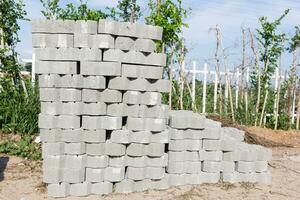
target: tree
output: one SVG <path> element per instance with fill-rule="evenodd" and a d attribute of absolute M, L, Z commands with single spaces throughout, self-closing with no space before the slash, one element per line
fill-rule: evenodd
<path fill-rule="evenodd" d="M 46 10 L 42 11 L 43 15 L 48 19 L 59 19 L 68 20 L 66 19 L 73 20 L 91 20 L 98 21 L 99 19 L 103 19 L 107 17 L 107 14 L 106 14 L 100 10 L 97 10 L 88 8 L 87 1 L 85 2 L 82 0 L 80 0 L 80 4 L 81 5 L 77 6 L 72 3 L 67 4 L 65 8 L 61 8 L 59 5 L 59 0 L 40 0 Z"/>
<path fill-rule="evenodd" d="M 119 0 L 116 8 L 107 8 L 110 12 L 109 17 L 110 17 L 115 20 L 134 23 L 142 16 L 142 14 L 140 10 L 140 6 L 137 4 L 136 0 Z"/>

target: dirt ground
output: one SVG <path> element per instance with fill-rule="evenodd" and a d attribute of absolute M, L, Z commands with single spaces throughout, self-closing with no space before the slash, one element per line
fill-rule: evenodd
<path fill-rule="evenodd" d="M 273 159 L 270 163 L 269 167 L 272 173 L 273 179 L 270 185 L 245 183 L 237 184 L 228 184 L 224 183 L 212 184 L 206 184 L 195 186 L 174 187 L 163 191 L 157 191 L 151 190 L 139 193 L 125 194 L 113 194 L 105 196 L 90 196 L 86 198 L 78 198 L 70 197 L 64 199 L 71 200 L 83 199 L 87 200 L 138 200 L 142 199 L 147 200 L 165 200 L 169 199 L 176 200 L 217 199 L 227 200 L 240 199 L 270 199 L 274 200 L 279 199 L 300 199 L 300 148 L 273 147 Z M 37 200 L 52 199 L 47 196 L 45 187 L 41 181 L 41 168 L 39 163 L 30 162 L 20 158 L 4 155 L 0 155 L 0 200 Z"/>

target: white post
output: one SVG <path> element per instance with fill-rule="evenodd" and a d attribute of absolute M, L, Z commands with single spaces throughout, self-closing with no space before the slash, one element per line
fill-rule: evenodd
<path fill-rule="evenodd" d="M 205 63 L 204 66 L 204 74 L 203 87 L 203 91 L 202 106 L 202 113 L 204 114 L 206 111 L 206 95 L 207 79 L 207 63 Z"/>
<path fill-rule="evenodd" d="M 236 98 L 235 99 L 235 105 L 237 110 L 238 106 L 239 94 L 239 69 L 237 69 L 237 71 L 235 75 L 236 79 L 236 89 L 235 94 Z"/>
<path fill-rule="evenodd" d="M 275 91 L 274 89 L 275 93 L 275 96 L 273 110 L 274 108 L 273 112 L 275 115 L 276 111 L 277 99 L 277 92 L 279 81 L 279 70 L 280 69 L 276 68 L 275 73 Z"/>
<path fill-rule="evenodd" d="M 296 102 L 296 89 L 294 89 L 293 93 L 293 97 L 292 110 L 292 114 L 291 112 L 292 118 L 292 124 L 296 123 L 295 122 L 295 116 L 296 104 L 295 106 Z"/>
<path fill-rule="evenodd" d="M 214 98 L 213 105 L 214 113 L 216 113 L 217 107 L 217 97 L 218 83 L 218 77 L 217 73 L 215 73 L 214 88 Z"/>
<path fill-rule="evenodd" d="M 196 73 L 196 63 L 197 62 L 193 61 L 193 65 L 192 78 L 192 109 L 195 110 L 195 89 Z"/>
<path fill-rule="evenodd" d="M 229 90 L 229 77 L 228 77 L 229 75 L 227 70 L 226 68 L 225 75 L 225 89 L 224 93 L 225 99 L 224 98 L 225 102 L 225 107 L 224 107 L 226 114 L 227 112 L 228 100 L 228 96 L 229 92 L 228 94 Z"/>
<path fill-rule="evenodd" d="M 34 52 L 32 55 L 32 65 L 31 78 L 31 82 L 34 83 L 35 82 L 35 78 L 36 64 L 35 60 L 36 58 L 35 59 L 36 56 Z"/>

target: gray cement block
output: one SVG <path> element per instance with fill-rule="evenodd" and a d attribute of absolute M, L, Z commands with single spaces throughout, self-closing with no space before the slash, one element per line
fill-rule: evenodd
<path fill-rule="evenodd" d="M 63 182 L 72 183 L 80 183 L 84 181 L 85 175 L 85 168 L 77 169 L 64 168 L 63 171 Z"/>
<path fill-rule="evenodd" d="M 108 88 L 110 89 L 119 90 L 129 90 L 129 86 L 130 80 L 128 78 L 124 77 L 114 77 L 109 80 Z"/>
<path fill-rule="evenodd" d="M 184 185 L 186 181 L 185 180 L 185 174 L 169 174 L 168 177 L 170 186 L 179 186 Z"/>
<path fill-rule="evenodd" d="M 151 86 L 149 81 L 146 79 L 136 78 L 138 79 L 134 79 L 130 80 L 129 85 L 129 90 L 136 91 L 149 91 Z"/>
<path fill-rule="evenodd" d="M 72 62 L 54 61 L 35 61 L 36 67 L 36 73 L 39 74 L 77 74 L 77 66 L 76 62 Z"/>
<path fill-rule="evenodd" d="M 125 152 L 126 146 L 122 144 L 113 143 L 110 141 L 106 141 L 105 146 L 105 154 L 109 156 L 121 156 L 125 155 Z"/>
<path fill-rule="evenodd" d="M 117 35 L 123 36 L 136 37 L 136 25 L 133 23 L 127 22 L 123 23 L 117 22 L 118 26 L 118 30 Z"/>
<path fill-rule="evenodd" d="M 167 144 L 169 141 L 169 130 L 164 130 L 166 131 L 158 132 L 153 132 L 150 136 L 150 142 L 153 143 L 160 143 Z"/>
<path fill-rule="evenodd" d="M 109 166 L 114 167 L 125 167 L 127 162 L 126 157 L 127 156 L 110 156 L 109 159 Z"/>
<path fill-rule="evenodd" d="M 237 172 L 232 172 L 226 173 L 228 172 L 224 172 L 222 173 L 221 174 L 221 178 L 223 182 L 235 183 L 239 182 L 239 173 Z"/>
<path fill-rule="evenodd" d="M 115 44 L 114 37 L 110 35 L 104 34 L 98 34 L 94 35 L 90 35 L 89 43 L 89 47 L 94 48 L 107 49 L 111 49 L 115 48 Z"/>
<path fill-rule="evenodd" d="M 104 180 L 104 169 L 94 168 L 86 168 L 86 173 L 85 177 L 86 181 L 92 183 L 96 183 L 103 182 Z"/>
<path fill-rule="evenodd" d="M 105 122 L 105 120 L 106 116 L 83 116 L 82 119 L 82 128 L 88 130 L 92 130 L 103 129 L 103 125 Z"/>
<path fill-rule="evenodd" d="M 126 91 L 123 95 L 123 103 L 130 104 L 140 104 L 141 100 L 141 92 L 135 91 Z"/>
<path fill-rule="evenodd" d="M 39 34 L 32 34 L 32 47 L 37 48 L 41 47 L 44 48 L 50 47 L 55 48 L 69 48 L 74 46 L 74 36 L 70 34 L 43 34 L 37 33 Z"/>
<path fill-rule="evenodd" d="M 132 64 L 149 64 L 146 61 L 146 57 L 142 52 L 132 51 L 127 51 L 129 52 L 124 52 L 122 59 L 122 62 Z"/>
<path fill-rule="evenodd" d="M 106 182 L 96 183 L 92 184 L 91 188 L 91 192 L 92 194 L 101 195 L 112 193 L 113 185 L 111 182 L 108 182 L 104 181 Z"/>
<path fill-rule="evenodd" d="M 75 34 L 74 35 L 74 47 L 79 48 L 88 48 L 90 43 L 89 40 L 90 42 L 90 36 L 89 34 L 77 33 Z"/>
<path fill-rule="evenodd" d="M 235 163 L 231 161 L 221 161 L 221 171 L 224 173 L 230 173 L 234 172 L 235 168 Z"/>
<path fill-rule="evenodd" d="M 151 180 L 149 179 L 145 179 L 140 181 L 135 181 L 134 184 L 134 192 L 141 192 L 149 189 L 149 187 L 151 184 Z"/>
<path fill-rule="evenodd" d="M 122 95 L 121 91 L 115 90 L 106 89 L 102 92 L 101 93 L 101 101 L 109 103 L 118 103 L 122 101 Z"/>
<path fill-rule="evenodd" d="M 142 130 L 148 131 L 152 131 L 157 132 L 162 131 L 166 129 L 166 121 L 165 119 L 161 119 L 143 118 L 138 118 L 128 117 L 127 122 L 127 128 L 128 130 L 139 131 L 144 131 Z"/>
<path fill-rule="evenodd" d="M 137 143 L 148 144 L 150 142 L 151 132 L 149 131 L 131 131 L 129 137 L 131 142 L 133 143 Z"/>
<path fill-rule="evenodd" d="M 126 178 L 137 181 L 140 180 L 142 180 L 146 178 L 146 168 L 142 168 L 128 167 L 126 173 Z"/>
<path fill-rule="evenodd" d="M 87 182 L 84 182 L 82 183 L 71 184 L 70 187 L 70 195 L 72 196 L 76 196 L 81 197 L 88 196 L 91 192 L 91 183 Z"/>
<path fill-rule="evenodd" d="M 40 138 L 41 142 L 60 142 L 61 140 L 61 138 L 60 129 L 40 129 Z"/>
<path fill-rule="evenodd" d="M 105 154 L 105 143 L 101 143 L 89 144 L 90 143 L 86 144 L 86 151 L 87 155 L 90 155 L 101 156 Z"/>
<path fill-rule="evenodd" d="M 107 155 L 97 156 L 91 156 L 89 155 L 87 156 L 86 167 L 95 168 L 104 168 L 108 166 L 108 161 L 109 159 Z M 103 148 L 101 145 L 100 148 Z M 87 145 L 89 145 L 88 143 Z"/>
<path fill-rule="evenodd" d="M 69 194 L 70 188 L 70 184 L 66 183 L 58 183 L 54 184 L 48 184 L 47 187 L 48 191 L 48 195 L 52 197 L 57 198 L 67 197 Z"/>
<path fill-rule="evenodd" d="M 118 62 L 100 62 L 101 60 L 98 62 L 81 62 L 81 72 L 79 72 L 83 75 L 93 75 L 110 76 L 117 76 L 121 75 L 121 64 Z"/>
<path fill-rule="evenodd" d="M 126 156 L 126 165 L 132 167 L 139 168 L 143 168 L 147 166 L 148 165 L 147 162 L 147 158 L 148 157 L 144 156 L 135 157 L 137 156 L 130 157 L 132 156 Z"/>
<path fill-rule="evenodd" d="M 165 174 L 165 175 L 162 179 L 158 180 L 151 180 L 151 184 L 150 187 L 151 189 L 162 190 L 168 189 L 170 187 L 169 184 L 169 179 L 167 174 Z"/>
<path fill-rule="evenodd" d="M 54 48 L 37 48 L 33 50 L 36 56 L 37 60 L 43 60 L 48 61 L 46 60 L 57 61 L 79 61 L 81 57 L 81 50 L 74 48 L 58 48 L 60 49 Z M 101 53 L 101 50 L 100 51 Z"/>
<path fill-rule="evenodd" d="M 50 155 L 43 158 L 43 167 L 45 166 L 47 168 L 55 167 L 56 168 L 63 168 L 65 164 L 65 155 L 56 155 L 52 156 Z"/>
<path fill-rule="evenodd" d="M 106 78 L 103 76 L 84 76 L 83 79 L 83 84 L 81 86 L 82 88 L 97 89 L 105 89 L 106 87 Z"/>
<path fill-rule="evenodd" d="M 76 129 L 80 128 L 80 118 L 79 116 L 65 115 L 61 115 L 57 117 L 57 128 L 68 129 L 68 128 L 72 129 Z"/>
<path fill-rule="evenodd" d="M 201 161 L 221 161 L 223 158 L 223 152 L 221 151 L 212 151 L 200 150 L 199 152 L 199 156 Z M 224 154 L 226 153 L 225 151 Z"/>
<path fill-rule="evenodd" d="M 75 28 L 75 24 L 73 20 L 49 20 L 35 19 L 31 21 L 32 29 L 32 33 L 71 33 L 69 34 L 74 33 Z"/>
<path fill-rule="evenodd" d="M 184 174 L 184 181 L 185 183 L 183 184 L 188 185 L 198 185 L 202 183 L 201 174 Z"/>
<path fill-rule="evenodd" d="M 43 143 L 42 146 L 42 157 L 44 158 L 48 156 L 57 155 L 63 155 L 64 153 L 64 143 L 60 142 L 56 142 L 54 143 Z"/>
<path fill-rule="evenodd" d="M 128 105 L 127 103 L 126 110 L 126 115 L 132 117 L 139 117 L 139 105 Z"/>
<path fill-rule="evenodd" d="M 66 154 L 75 155 L 80 155 L 85 154 L 86 150 L 86 144 L 82 142 L 78 143 L 65 143 L 65 152 Z"/>
<path fill-rule="evenodd" d="M 153 92 L 144 92 L 146 93 L 142 93 L 141 98 L 141 104 L 144 105 L 161 105 L 161 97 L 162 99 L 161 93 Z"/>
<path fill-rule="evenodd" d="M 202 149 L 202 140 L 197 140 L 193 139 L 195 140 L 191 139 L 187 139 L 185 140 L 187 147 L 186 145 L 186 150 L 189 151 L 198 151 Z"/>
<path fill-rule="evenodd" d="M 156 45 L 154 41 L 149 39 L 142 39 L 141 38 L 137 39 L 134 43 L 134 48 L 137 52 L 138 51 L 149 53 L 154 52 L 156 48 Z"/>
<path fill-rule="evenodd" d="M 215 140 L 220 139 L 221 135 L 223 131 L 223 129 L 222 128 L 210 127 L 206 127 L 203 131 L 202 129 L 203 138 L 206 139 L 213 139 Z"/>
<path fill-rule="evenodd" d="M 256 181 L 260 183 L 263 183 L 270 184 L 272 180 L 272 176 L 270 171 L 266 171 L 268 172 L 256 173 Z"/>
<path fill-rule="evenodd" d="M 163 67 L 159 67 L 155 66 L 156 67 L 144 65 L 123 64 L 122 65 L 122 76 L 132 78 L 136 78 L 155 79 L 162 79 L 163 71 Z"/>
<path fill-rule="evenodd" d="M 127 37 L 117 37 L 115 43 L 115 48 L 118 49 L 127 51 L 132 50 L 135 48 L 135 42 L 133 38 Z"/>
<path fill-rule="evenodd" d="M 60 88 L 62 89 L 52 88 L 40 88 L 40 101 L 46 101 L 44 102 L 51 101 L 63 101 L 67 102 L 69 101 L 74 102 L 81 101 L 81 90 L 77 89 L 68 89 Z"/>
<path fill-rule="evenodd" d="M 75 169 L 80 169 L 85 167 L 87 160 L 87 156 L 85 155 L 78 155 L 80 156 L 74 155 L 66 155 L 65 158 L 65 163 L 64 167 L 66 168 Z"/>
<path fill-rule="evenodd" d="M 223 134 L 220 136 L 224 137 L 228 136 L 234 138 L 236 140 L 242 142 L 240 141 L 244 141 L 244 138 L 245 132 L 241 130 L 235 128 L 229 127 L 225 127 L 221 128 L 223 129 Z"/>
<path fill-rule="evenodd" d="M 82 140 L 83 142 L 92 143 L 104 143 L 106 139 L 106 131 L 104 130 L 83 130 L 82 135 Z"/>
<path fill-rule="evenodd" d="M 173 140 L 184 140 L 186 138 L 185 133 L 186 133 L 185 130 L 174 129 L 173 128 L 169 129 L 170 131 L 170 139 Z"/>
<path fill-rule="evenodd" d="M 107 115 L 112 116 L 126 116 L 127 114 L 127 104 L 119 103 L 115 103 L 117 104 L 108 104 L 107 107 Z"/>
<path fill-rule="evenodd" d="M 239 182 L 248 182 L 253 183 L 257 182 L 256 177 L 257 179 L 256 173 L 252 173 L 254 172 L 250 173 L 240 173 L 238 174 L 238 178 Z"/>
<path fill-rule="evenodd" d="M 130 137 L 131 131 L 127 130 L 115 130 L 113 131 L 112 131 L 110 140 L 112 140 L 110 141 L 114 143 L 125 144 L 129 144 L 131 142 Z"/>
<path fill-rule="evenodd" d="M 221 162 L 217 161 L 203 161 L 202 170 L 202 171 L 212 173 L 216 173 L 221 171 Z"/>
<path fill-rule="evenodd" d="M 204 150 L 220 150 L 221 148 L 221 140 L 215 140 L 203 139 L 203 143 L 202 145 Z"/>
<path fill-rule="evenodd" d="M 125 179 L 120 182 L 115 184 L 115 191 L 118 193 L 129 193 L 133 192 L 134 181 L 129 179 Z"/>
<path fill-rule="evenodd" d="M 106 169 L 105 167 L 104 178 L 105 180 L 111 182 L 119 182 L 123 180 L 125 176 L 125 168 L 123 167 L 119 168 L 115 167 L 107 167 Z"/>
<path fill-rule="evenodd" d="M 99 90 L 93 90 L 87 89 L 83 89 L 82 92 L 82 101 L 85 102 L 100 102 L 101 100 L 101 91 Z"/>
<path fill-rule="evenodd" d="M 123 128 L 122 127 L 122 117 L 114 117 L 106 116 L 105 119 L 104 123 L 102 127 L 104 128 L 102 129 L 110 130 L 114 130 Z"/>
<path fill-rule="evenodd" d="M 220 173 L 210 173 L 205 172 L 201 173 L 201 178 L 203 181 L 203 183 L 215 183 L 219 182 L 220 178 Z"/>
<path fill-rule="evenodd" d="M 79 60 L 84 62 L 85 61 L 102 61 L 102 50 L 97 48 L 81 48 L 79 51 Z"/>
<path fill-rule="evenodd" d="M 166 54 L 160 53 L 152 53 L 148 55 L 145 59 L 144 65 L 145 64 L 157 66 L 166 66 L 166 58 L 167 60 Z"/>
<path fill-rule="evenodd" d="M 184 155 L 185 155 L 185 160 L 188 161 L 200 161 L 200 156 L 198 151 L 186 151 Z"/>
<path fill-rule="evenodd" d="M 151 91 L 159 92 L 162 93 L 166 93 L 170 92 L 171 84 L 172 83 L 168 80 L 158 80 L 154 82 L 151 85 Z"/>
<path fill-rule="evenodd" d="M 62 181 L 62 169 L 55 167 L 56 166 L 51 167 L 47 167 L 43 166 L 43 182 L 46 183 L 58 183 Z"/>
<path fill-rule="evenodd" d="M 167 105 L 151 106 L 141 105 L 139 108 L 139 117 L 144 118 L 157 118 L 168 119 L 169 115 L 169 107 Z"/>
<path fill-rule="evenodd" d="M 126 150 L 126 154 L 130 156 L 144 156 L 145 154 L 145 150 L 146 146 L 142 144 L 130 143 L 132 144 L 129 144 Z"/>
<path fill-rule="evenodd" d="M 49 115 L 79 115 L 83 112 L 81 110 L 82 106 L 82 103 L 80 102 L 69 102 L 65 103 L 61 102 L 41 102 L 41 113 Z"/>
<path fill-rule="evenodd" d="M 190 174 L 197 174 L 201 173 L 201 171 L 202 163 L 199 161 L 186 161 L 185 173 Z"/>
<path fill-rule="evenodd" d="M 186 171 L 187 167 L 187 162 L 171 162 L 169 161 L 167 168 L 166 168 L 168 173 L 171 174 L 184 174 L 187 170 Z"/>
<path fill-rule="evenodd" d="M 205 127 L 205 122 L 206 118 L 204 116 L 194 113 L 191 111 L 185 111 L 179 110 L 181 111 L 173 111 L 169 112 L 170 116 L 169 121 L 169 126 L 173 128 L 182 129 L 204 129 Z"/>
<path fill-rule="evenodd" d="M 147 145 L 146 144 L 145 153 L 147 155 L 153 157 L 160 157 L 164 155 L 165 150 L 165 146 L 164 144 L 156 143 L 151 143 Z"/>
<path fill-rule="evenodd" d="M 159 180 L 157 179 L 162 179 L 164 177 L 165 173 L 165 168 L 161 167 L 147 167 L 146 170 L 146 178 L 150 179 Z"/>
<path fill-rule="evenodd" d="M 122 50 L 118 49 L 107 49 L 109 50 L 105 50 L 103 54 L 103 61 L 119 62 L 123 62 L 124 56 L 125 58 L 125 54 Z"/>
<path fill-rule="evenodd" d="M 270 149 L 260 146 L 256 146 L 257 150 L 256 149 L 257 155 L 257 160 L 262 161 L 270 161 L 272 158 L 272 149 Z"/>
<path fill-rule="evenodd" d="M 166 153 L 164 153 L 164 155 L 160 157 L 151 157 L 147 156 L 146 159 L 147 166 L 152 167 L 166 167 L 168 163 L 168 154 Z"/>
<path fill-rule="evenodd" d="M 248 173 L 255 172 L 255 162 L 242 161 L 238 161 L 236 164 L 236 171 L 243 173 Z"/>
<path fill-rule="evenodd" d="M 114 21 L 109 21 L 104 19 L 100 19 L 98 22 L 98 33 L 103 33 L 107 34 L 116 35 L 118 31 L 118 23 Z"/>
<path fill-rule="evenodd" d="M 268 169 L 268 162 L 266 161 L 255 161 L 254 164 L 254 168 L 256 172 L 266 172 Z"/>
<path fill-rule="evenodd" d="M 186 151 L 187 145 L 186 140 L 170 140 L 169 143 L 169 150 L 172 151 Z"/>
<path fill-rule="evenodd" d="M 97 33 L 97 29 L 98 23 L 96 21 L 86 20 L 79 20 L 75 21 L 74 29 L 74 33 L 82 33 L 91 34 L 95 34 Z"/>
<path fill-rule="evenodd" d="M 141 131 L 145 130 L 146 123 L 146 119 L 140 118 L 138 118 L 128 117 L 127 120 L 126 128 L 129 130 L 136 131 Z"/>
<path fill-rule="evenodd" d="M 95 103 L 84 103 L 83 105 L 83 109 L 82 114 L 85 115 L 97 115 L 95 116 L 104 115 L 106 114 L 106 108 L 107 108 L 105 103 L 99 102 Z"/>

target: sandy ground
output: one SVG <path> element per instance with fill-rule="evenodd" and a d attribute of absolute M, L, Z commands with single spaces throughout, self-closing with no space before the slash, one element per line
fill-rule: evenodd
<path fill-rule="evenodd" d="M 75 200 L 79 199 L 90 200 L 149 200 L 164 200 L 168 199 L 172 200 L 217 199 L 227 200 L 238 199 L 270 199 L 274 200 L 279 199 L 300 199 L 300 148 L 293 148 L 279 147 L 273 149 L 273 159 L 270 163 L 269 167 L 273 175 L 273 179 L 271 185 L 245 183 L 237 184 L 228 184 L 224 183 L 212 184 L 206 184 L 195 186 L 174 187 L 163 191 L 156 191 L 152 190 L 139 193 L 125 194 L 113 194 L 105 196 L 90 196 L 86 198 L 77 198 L 71 197 L 62 199 Z M 27 161 L 20 158 L 4 155 L 0 155 L 0 200 L 37 200 L 52 199 L 47 196 L 45 187 L 41 182 L 41 171 L 40 164 Z"/>

